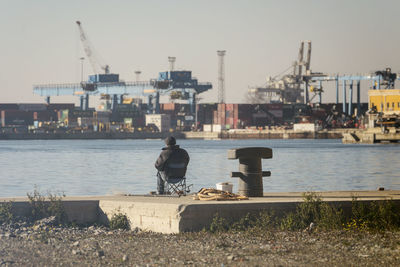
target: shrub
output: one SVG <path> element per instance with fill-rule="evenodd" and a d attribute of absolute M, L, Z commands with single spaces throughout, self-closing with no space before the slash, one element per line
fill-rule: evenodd
<path fill-rule="evenodd" d="M 353 197 L 352 204 L 352 216 L 350 222 L 344 227 L 349 230 L 376 230 L 378 231 L 399 229 L 400 225 L 400 218 L 399 209 L 397 208 L 392 200 L 374 201 L 368 202 L 358 201 L 356 197 Z"/>
<path fill-rule="evenodd" d="M 220 217 L 218 213 L 217 212 L 214 216 L 212 221 L 208 230 L 213 233 L 224 232 L 228 231 L 229 230 L 229 226 L 227 221 L 224 218 Z"/>
<path fill-rule="evenodd" d="M 317 226 L 320 228 L 327 229 L 325 230 L 334 229 L 341 229 L 344 221 L 345 221 L 345 218 L 342 209 L 335 206 L 331 204 L 326 203 L 322 203 L 320 209 L 320 216 L 318 220 L 317 221 Z"/>
<path fill-rule="evenodd" d="M 49 217 L 50 216 L 55 216 L 57 223 L 64 223 L 67 221 L 67 217 L 62 201 L 62 197 L 65 197 L 65 195 L 58 195 L 48 192 L 48 198 L 40 193 L 35 186 L 33 193 L 27 193 L 28 198 L 31 206 L 31 219 L 34 221 Z"/>
<path fill-rule="evenodd" d="M 279 228 L 282 230 L 305 230 L 313 222 L 318 229 L 329 230 L 335 230 L 340 229 L 361 231 L 368 230 L 376 230 L 380 231 L 389 230 L 396 230 L 400 228 L 400 214 L 399 209 L 392 200 L 365 202 L 353 198 L 352 205 L 351 216 L 345 217 L 342 209 L 334 204 L 323 202 L 321 197 L 311 191 L 303 194 L 304 201 L 298 204 L 295 211 L 286 214 L 281 218 L 276 217 L 271 211 L 263 211 L 257 215 L 247 214 L 238 221 L 231 223 L 217 214 L 214 216 L 210 226 L 207 230 L 213 233 L 225 232 L 227 231 L 246 232 L 250 234 L 261 234 L 271 229 Z"/>
<path fill-rule="evenodd" d="M 126 230 L 130 229 L 130 225 L 129 220 L 125 214 L 119 213 L 117 213 L 113 215 L 109 223 L 110 229 L 114 229 L 112 230 L 119 229 L 124 229 Z"/>
<path fill-rule="evenodd" d="M 281 230 L 295 230 L 300 228 L 298 219 L 294 213 L 289 213 L 280 220 L 280 226 Z"/>
<path fill-rule="evenodd" d="M 0 223 L 8 223 L 12 222 L 14 218 L 13 219 L 12 208 L 12 202 L 2 202 L 4 203 L 0 203 Z"/>

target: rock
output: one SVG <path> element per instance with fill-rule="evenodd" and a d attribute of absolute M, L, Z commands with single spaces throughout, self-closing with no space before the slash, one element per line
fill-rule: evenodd
<path fill-rule="evenodd" d="M 132 234 L 133 233 L 137 233 L 141 232 L 141 229 L 137 227 L 133 228 L 135 229 L 131 229 Z"/>
<path fill-rule="evenodd" d="M 311 222 L 309 226 L 305 229 L 304 228 L 304 232 L 306 232 L 310 233 L 314 231 L 315 229 L 315 223 Z"/>
<path fill-rule="evenodd" d="M 128 256 L 127 255 L 123 255 L 122 260 L 124 262 L 126 262 L 128 260 Z"/>
<path fill-rule="evenodd" d="M 72 246 L 79 246 L 79 241 L 77 241 L 73 243 Z"/>
<path fill-rule="evenodd" d="M 13 233 L 11 232 L 7 232 L 3 235 L 8 238 L 13 238 L 17 236 Z"/>
<path fill-rule="evenodd" d="M 78 250 L 72 250 L 72 254 L 74 255 L 78 254 Z"/>
<path fill-rule="evenodd" d="M 227 260 L 233 261 L 235 259 L 234 255 L 229 255 L 228 257 L 227 255 Z"/>
<path fill-rule="evenodd" d="M 28 233 L 23 233 L 19 235 L 21 236 L 19 237 L 23 238 L 27 238 L 28 237 Z"/>
<path fill-rule="evenodd" d="M 94 252 L 94 255 L 98 257 L 103 257 L 104 255 L 104 251 L 102 250 L 98 250 Z"/>
<path fill-rule="evenodd" d="M 57 222 L 56 218 L 55 216 L 51 216 L 40 220 L 35 223 L 37 225 L 48 226 L 52 226 L 56 224 Z"/>
<path fill-rule="evenodd" d="M 267 244 L 262 246 L 261 245 L 260 249 L 270 250 L 271 249 L 271 245 Z"/>

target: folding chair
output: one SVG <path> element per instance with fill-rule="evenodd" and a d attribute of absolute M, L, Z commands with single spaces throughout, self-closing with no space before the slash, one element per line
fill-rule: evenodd
<path fill-rule="evenodd" d="M 179 195 L 177 196 L 185 195 L 190 192 L 190 187 L 194 186 L 192 185 L 187 186 L 185 174 L 186 174 L 186 164 L 181 162 L 167 162 L 164 172 L 157 172 L 157 176 L 164 180 L 165 184 L 164 193 L 170 195 Z"/>

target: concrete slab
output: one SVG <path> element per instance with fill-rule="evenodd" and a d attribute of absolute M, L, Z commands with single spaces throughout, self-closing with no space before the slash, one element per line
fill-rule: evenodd
<path fill-rule="evenodd" d="M 229 220 L 237 220 L 249 213 L 258 214 L 261 210 L 272 209 L 276 215 L 280 216 L 287 212 L 295 210 L 297 204 L 303 201 L 303 192 L 287 192 L 285 193 L 265 193 L 264 196 L 241 201 L 205 201 L 193 200 L 192 196 L 181 197 L 157 196 L 101 196 L 79 197 L 65 197 L 63 201 L 69 220 L 82 224 L 98 222 L 106 223 L 116 213 L 126 214 L 133 228 L 137 227 L 145 230 L 163 233 L 176 233 L 190 231 L 198 231 L 209 225 L 216 214 Z M 340 203 L 343 209 L 350 209 L 352 198 L 356 197 L 361 201 L 392 199 L 400 205 L 400 191 L 332 191 L 330 192 L 316 192 L 324 201 L 336 203 Z M 29 204 L 27 198 L 0 198 L 0 202 L 5 201 L 13 201 L 13 211 L 21 215 L 27 214 L 29 210 Z"/>

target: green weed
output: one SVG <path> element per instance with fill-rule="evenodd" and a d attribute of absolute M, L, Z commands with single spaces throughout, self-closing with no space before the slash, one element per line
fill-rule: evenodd
<path fill-rule="evenodd" d="M 208 230 L 213 233 L 224 232 L 229 230 L 229 225 L 226 219 L 222 217 L 221 218 L 217 212 L 214 216 L 212 221 Z"/>
<path fill-rule="evenodd" d="M 129 220 L 125 214 L 119 213 L 117 213 L 113 215 L 109 223 L 110 229 L 126 229 L 126 230 L 130 229 L 130 225 Z"/>
<path fill-rule="evenodd" d="M 230 231 L 239 232 L 246 232 L 250 234 L 261 234 L 273 229 L 288 230 L 303 230 L 308 228 L 312 222 L 317 229 L 326 230 L 333 230 L 372 231 L 377 231 L 396 230 L 400 229 L 400 210 L 393 200 L 363 202 L 353 198 L 352 205 L 351 214 L 345 216 L 341 207 L 331 203 L 323 202 L 320 196 L 312 192 L 308 192 L 303 195 L 304 202 L 298 204 L 294 212 L 287 213 L 282 217 L 277 217 L 270 211 L 264 211 L 257 215 L 249 213 L 235 222 L 231 222 L 222 217 L 217 214 L 214 216 L 209 228 L 205 230 L 214 233 Z"/>
<path fill-rule="evenodd" d="M 67 222 L 67 216 L 62 202 L 62 198 L 66 195 L 59 195 L 53 194 L 49 191 L 47 197 L 41 194 L 36 187 L 32 193 L 27 193 L 28 198 L 31 208 L 31 219 L 34 221 L 49 217 L 50 216 L 55 216 L 58 224 Z"/>
<path fill-rule="evenodd" d="M 339 229 L 342 225 L 344 220 L 343 211 L 335 206 L 322 201 L 322 198 L 314 192 L 308 192 L 303 194 L 303 202 L 298 205 L 294 213 L 289 213 L 284 216 L 281 221 L 280 226 L 282 230 L 295 230 L 304 229 L 308 227 L 311 223 L 315 223 L 319 228 L 328 229 Z"/>
<path fill-rule="evenodd" d="M 14 219 L 14 217 L 12 211 L 12 202 L 3 202 L 1 203 L 0 204 L 0 223 L 9 223 L 13 221 Z"/>
<path fill-rule="evenodd" d="M 345 226 L 345 230 L 368 230 L 377 231 L 392 230 L 396 230 L 400 228 L 400 216 L 399 209 L 392 200 L 374 201 L 368 202 L 358 201 L 356 197 L 353 197 L 352 204 L 352 215 L 350 220 Z"/>

